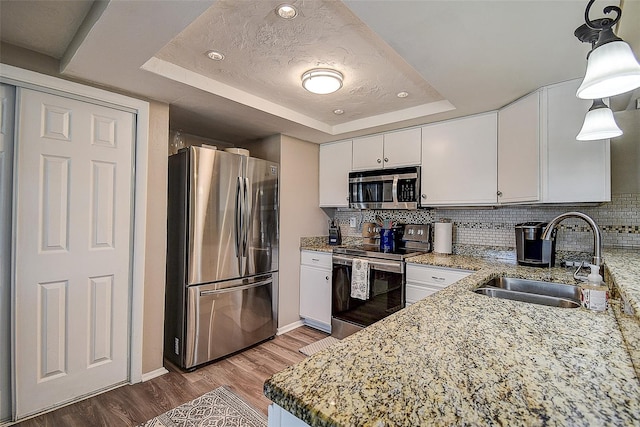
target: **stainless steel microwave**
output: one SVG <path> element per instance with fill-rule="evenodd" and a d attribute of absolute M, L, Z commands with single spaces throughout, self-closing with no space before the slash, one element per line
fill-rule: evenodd
<path fill-rule="evenodd" d="M 420 195 L 420 167 L 405 167 L 400 168 L 355 172 L 349 172 L 349 193 L 350 207 L 358 209 L 417 209 Z"/>

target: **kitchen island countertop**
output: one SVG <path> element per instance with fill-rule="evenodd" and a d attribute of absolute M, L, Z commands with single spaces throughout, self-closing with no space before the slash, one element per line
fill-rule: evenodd
<path fill-rule="evenodd" d="M 473 274 L 273 376 L 265 384 L 265 395 L 275 403 L 312 426 L 361 426 L 477 425 L 631 425 L 640 421 L 640 384 L 634 365 L 638 363 L 638 292 L 640 288 L 640 256 L 637 251 L 611 250 L 604 253 L 608 279 L 614 282 L 631 307 L 636 308 L 635 315 L 623 314 L 616 301 L 607 312 L 597 313 L 582 309 L 555 308 L 493 298 L 475 294 L 472 290 L 494 277 L 507 276 L 573 283 L 572 272 L 563 268 L 542 269 L 517 266 L 509 262 L 469 256 L 427 254 L 407 260 L 413 263 L 475 270 Z"/>

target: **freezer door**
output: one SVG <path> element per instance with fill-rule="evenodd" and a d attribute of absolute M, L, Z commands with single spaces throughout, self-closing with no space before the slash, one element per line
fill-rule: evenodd
<path fill-rule="evenodd" d="M 187 327 L 183 368 L 189 368 L 230 354 L 274 336 L 276 332 L 276 321 L 272 303 L 273 287 L 273 278 L 271 274 L 257 277 L 214 284 L 189 287 L 187 295 Z"/>
<path fill-rule="evenodd" d="M 247 162 L 246 175 L 246 221 L 245 239 L 246 245 L 244 253 L 245 258 L 244 275 L 250 275 L 260 274 L 278 270 L 278 247 L 279 237 L 278 218 L 279 200 L 278 187 L 279 167 L 277 163 L 248 157 Z"/>
<path fill-rule="evenodd" d="M 243 222 L 240 214 L 243 197 L 244 185 L 242 174 L 242 157 L 221 151 L 198 147 L 190 147 L 189 196 L 189 239 L 187 259 L 188 263 L 187 284 L 192 285 L 236 278 L 240 277 L 242 267 L 240 258 Z"/>

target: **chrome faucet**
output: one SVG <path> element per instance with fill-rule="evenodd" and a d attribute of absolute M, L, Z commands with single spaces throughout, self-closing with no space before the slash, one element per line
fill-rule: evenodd
<path fill-rule="evenodd" d="M 587 215 L 580 212 L 569 212 L 559 215 L 550 221 L 543 231 L 541 237 L 542 240 L 550 240 L 552 236 L 553 231 L 560 222 L 567 218 L 580 218 L 587 222 L 591 228 L 594 236 L 594 252 L 592 260 L 592 264 L 600 266 L 602 265 L 602 237 L 600 229 L 592 218 Z"/>

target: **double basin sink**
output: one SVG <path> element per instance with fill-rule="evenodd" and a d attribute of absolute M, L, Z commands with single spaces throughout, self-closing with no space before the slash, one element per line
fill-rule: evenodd
<path fill-rule="evenodd" d="M 475 293 L 492 297 L 512 300 L 557 307 L 568 308 L 576 308 L 580 307 L 580 291 L 579 287 L 572 285 L 515 278 L 505 277 L 499 277 L 491 280 L 478 288 L 474 290 Z"/>

